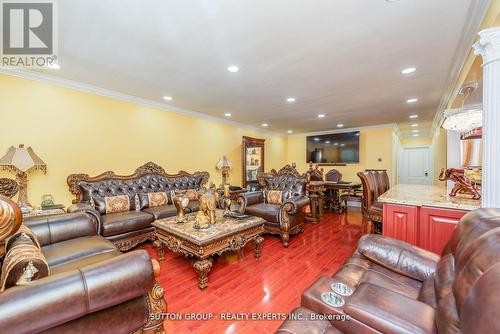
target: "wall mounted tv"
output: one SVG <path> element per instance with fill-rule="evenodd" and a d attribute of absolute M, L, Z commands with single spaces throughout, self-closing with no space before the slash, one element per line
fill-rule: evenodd
<path fill-rule="evenodd" d="M 326 165 L 359 163 L 359 131 L 354 132 L 336 133 L 322 135 L 310 136 L 306 137 L 307 143 L 307 151 L 306 162 L 311 162 Z"/>

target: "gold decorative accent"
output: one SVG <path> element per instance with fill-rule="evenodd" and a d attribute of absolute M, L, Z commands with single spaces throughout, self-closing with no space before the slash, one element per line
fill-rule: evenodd
<path fill-rule="evenodd" d="M 104 197 L 105 204 L 106 210 L 106 214 L 114 213 L 125 212 L 130 210 L 130 198 L 126 195 L 119 195 L 117 196 L 112 196 L 108 197 L 108 196 Z"/>
<path fill-rule="evenodd" d="M 154 241 L 155 237 L 154 232 L 151 232 L 144 234 L 114 241 L 112 241 L 113 245 L 120 251 L 125 252 L 123 251 L 127 251 L 144 242 L 150 240 Z"/>
<path fill-rule="evenodd" d="M 146 297 L 147 301 L 149 314 L 147 323 L 143 327 L 141 332 L 145 334 L 164 334 L 165 332 L 163 326 L 163 315 L 167 310 L 167 306 L 165 301 L 163 297 L 164 295 L 164 289 L 157 283 L 155 283 L 152 289 L 148 293 Z"/>
<path fill-rule="evenodd" d="M 147 193 L 149 207 L 153 207 L 164 206 L 168 204 L 168 198 L 166 192 L 151 192 Z"/>
<path fill-rule="evenodd" d="M 151 161 L 139 167 L 135 170 L 135 175 L 140 176 L 148 174 L 158 174 L 163 175 L 161 174 L 166 174 L 166 171 L 160 166 Z"/>
<path fill-rule="evenodd" d="M 282 203 L 283 191 L 277 190 L 267 190 L 266 193 L 266 202 L 270 204 L 280 204 Z"/>
<path fill-rule="evenodd" d="M 4 196 L 0 195 L 0 257 L 5 254 L 4 246 L 5 240 L 12 235 L 17 232 L 21 225 L 22 221 L 22 215 L 19 206 L 10 199 Z"/>
<path fill-rule="evenodd" d="M 15 180 L 7 178 L 0 178 L 0 194 L 8 197 L 11 198 L 16 195 L 16 194 L 19 190 L 19 186 L 17 182 Z"/>
<path fill-rule="evenodd" d="M 212 265 L 212 260 L 213 259 L 209 258 L 203 260 L 195 261 L 193 265 L 198 276 L 198 285 L 200 290 L 204 290 L 208 285 L 208 273 L 210 272 Z"/>
<path fill-rule="evenodd" d="M 215 224 L 216 220 L 215 213 L 217 206 L 218 198 L 219 194 L 214 191 L 208 191 L 204 193 L 199 197 L 199 210 L 196 216 L 196 223 L 194 227 L 201 229 L 205 228 L 213 224 Z"/>

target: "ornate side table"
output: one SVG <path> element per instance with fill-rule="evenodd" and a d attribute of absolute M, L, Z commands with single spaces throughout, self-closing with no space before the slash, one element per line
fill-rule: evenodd
<path fill-rule="evenodd" d="M 208 275 L 212 266 L 212 256 L 221 254 L 227 251 L 235 251 L 244 247 L 249 241 L 253 241 L 255 258 L 260 258 L 262 245 L 264 239 L 260 236 L 264 233 L 264 219 L 252 216 L 243 220 L 223 217 L 223 210 L 216 210 L 216 223 L 212 225 L 207 229 L 202 230 L 193 228 L 194 225 L 196 213 L 186 215 L 187 223 L 177 223 L 176 217 L 171 217 L 155 221 L 151 224 L 157 229 L 155 233 L 156 237 L 155 245 L 158 249 L 158 258 L 160 261 L 164 259 L 164 249 L 165 247 L 176 253 L 181 253 L 187 256 L 194 258 L 193 266 L 198 276 L 198 287 L 202 290 L 208 286 Z"/>

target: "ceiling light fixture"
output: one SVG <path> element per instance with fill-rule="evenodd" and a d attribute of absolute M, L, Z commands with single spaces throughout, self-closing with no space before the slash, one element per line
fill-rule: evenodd
<path fill-rule="evenodd" d="M 171 101 L 173 98 L 170 96 L 163 96 L 163 99 L 167 101 Z"/>
<path fill-rule="evenodd" d="M 316 137 L 315 136 L 314 141 L 320 141 L 320 138 Z"/>
<path fill-rule="evenodd" d="M 482 126 L 483 122 L 483 110 L 482 99 L 480 95 L 477 91 L 479 84 L 478 82 L 472 82 L 463 85 L 459 93 L 459 94 L 464 96 L 461 107 L 444 111 L 445 120 L 442 126 L 444 129 L 456 131 L 463 133 Z"/>
<path fill-rule="evenodd" d="M 230 117 L 233 115 L 230 113 L 224 113 L 224 116 L 226 117 Z"/>
<path fill-rule="evenodd" d="M 412 119 L 418 118 L 418 115 L 416 114 L 412 115 L 410 115 L 409 118 Z"/>
<path fill-rule="evenodd" d="M 411 98 L 406 101 L 406 102 L 410 104 L 413 103 L 415 103 L 419 100 L 416 98 Z"/>
<path fill-rule="evenodd" d="M 268 127 L 268 123 L 262 123 L 263 128 L 264 127 Z"/>
<path fill-rule="evenodd" d="M 410 68 L 406 68 L 401 71 L 401 74 L 409 74 L 414 73 L 417 69 L 414 67 L 408 67 Z"/>
<path fill-rule="evenodd" d="M 413 124 L 411 124 L 411 127 L 417 127 L 420 125 L 416 123 Z"/>
<path fill-rule="evenodd" d="M 318 114 L 317 117 L 320 118 L 324 118 L 325 116 L 325 114 Z"/>
<path fill-rule="evenodd" d="M 296 101 L 297 100 L 293 97 L 289 97 L 285 100 L 289 103 L 292 103 Z"/>
<path fill-rule="evenodd" d="M 339 128 L 341 128 L 345 125 L 343 124 L 337 124 L 338 129 Z"/>
<path fill-rule="evenodd" d="M 328 139 L 326 142 L 325 140 L 325 144 L 330 144 L 331 143 Z"/>
<path fill-rule="evenodd" d="M 336 143 L 333 144 L 336 146 L 338 146 L 340 144 L 336 142 Z"/>
<path fill-rule="evenodd" d="M 232 73 L 235 73 L 239 71 L 239 67 L 235 65 L 231 65 L 227 67 L 227 70 Z"/>
<path fill-rule="evenodd" d="M 420 131 L 417 129 L 412 130 L 413 133 L 416 133 Z"/>
<path fill-rule="evenodd" d="M 418 134 L 414 134 L 413 137 L 418 137 L 419 135 Z"/>
<path fill-rule="evenodd" d="M 286 132 L 290 134 L 294 132 L 292 130 L 288 130 L 288 131 Z"/>

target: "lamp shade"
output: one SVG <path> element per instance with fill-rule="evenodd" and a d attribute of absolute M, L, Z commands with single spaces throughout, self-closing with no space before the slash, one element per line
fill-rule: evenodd
<path fill-rule="evenodd" d="M 232 163 L 228 160 L 226 156 L 224 156 L 217 162 L 216 167 L 217 170 L 222 170 L 223 168 L 227 168 L 232 169 Z"/>
<path fill-rule="evenodd" d="M 10 147 L 7 152 L 0 160 L 0 168 L 9 170 L 15 172 L 28 172 L 32 170 L 42 170 L 45 174 L 47 168 L 46 164 L 36 155 L 31 147 L 26 148 L 22 143 L 17 148 L 13 146 Z"/>

